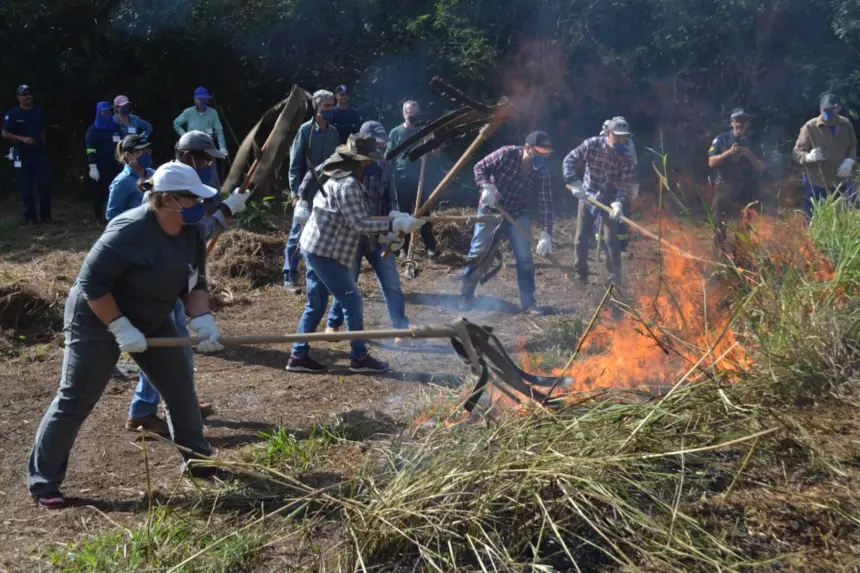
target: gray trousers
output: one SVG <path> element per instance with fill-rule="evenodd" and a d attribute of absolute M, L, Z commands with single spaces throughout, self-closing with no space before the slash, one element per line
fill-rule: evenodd
<path fill-rule="evenodd" d="M 77 288 L 73 287 L 65 306 L 64 319 L 65 348 L 60 387 L 38 428 L 28 465 L 28 487 L 32 496 L 59 491 L 67 470 L 69 455 L 81 426 L 98 401 L 109 381 L 120 352 L 116 341 L 105 325 L 96 317 Z M 171 436 L 176 443 L 200 454 L 209 455 L 210 447 L 203 435 L 203 424 L 187 359 L 182 347 L 152 348 L 142 353 L 130 354 L 164 399 Z M 172 317 L 168 315 L 160 327 L 146 335 L 153 337 L 177 337 L 178 333 Z M 179 451 L 185 461 L 195 456 Z"/>
<path fill-rule="evenodd" d="M 577 219 L 577 228 L 575 238 L 575 267 L 580 277 L 585 279 L 588 274 L 589 237 L 593 234 L 595 215 L 589 210 L 587 202 L 580 200 Z M 620 242 L 617 235 L 617 222 L 610 219 L 608 215 L 601 216 L 603 234 L 608 245 L 608 249 L 606 253 L 606 266 L 610 274 L 612 282 L 621 289 L 621 253 Z"/>

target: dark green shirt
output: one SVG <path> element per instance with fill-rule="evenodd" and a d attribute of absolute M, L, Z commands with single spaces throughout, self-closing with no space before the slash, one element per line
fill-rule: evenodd
<path fill-rule="evenodd" d="M 420 173 L 420 161 L 409 161 L 404 153 L 400 153 L 395 161 L 395 174 L 398 181 L 406 181 L 413 184 L 417 184 Z M 417 128 L 413 129 L 407 128 L 401 124 L 390 131 L 387 149 L 389 151 L 395 148 L 419 130 Z"/>
<path fill-rule="evenodd" d="M 192 290 L 207 290 L 205 245 L 202 232 L 197 225 L 185 225 L 177 236 L 171 236 L 162 229 L 153 211 L 144 205 L 125 212 L 111 219 L 106 229 L 85 258 L 75 285 L 88 301 L 97 299 L 109 293 L 113 295 L 121 312 L 131 323 L 145 334 L 151 333 L 172 315 L 177 299 Z"/>

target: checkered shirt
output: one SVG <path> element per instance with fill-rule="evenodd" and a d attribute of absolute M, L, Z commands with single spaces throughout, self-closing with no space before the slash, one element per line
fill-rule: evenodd
<path fill-rule="evenodd" d="M 304 228 L 300 238 L 300 247 L 315 255 L 333 259 L 348 267 L 354 264 L 362 234 L 375 234 L 389 232 L 391 227 L 391 221 L 375 221 L 371 219 L 367 209 L 367 194 L 363 186 L 351 175 L 340 179 L 330 179 L 324 185 L 325 195 L 318 193 L 314 199 L 311 216 Z"/>
<path fill-rule="evenodd" d="M 626 200 L 625 186 L 633 182 L 634 170 L 634 163 L 627 154 L 621 156 L 613 151 L 605 136 L 596 136 L 588 139 L 566 156 L 563 162 L 563 176 L 566 183 L 571 183 L 577 180 L 582 179 L 585 190 L 595 196 L 598 201 L 609 203 L 617 201 L 622 202 Z"/>
<path fill-rule="evenodd" d="M 515 218 L 525 212 L 534 195 L 538 195 L 542 228 L 551 236 L 553 224 L 553 205 L 550 175 L 545 166 L 537 170 L 522 165 L 522 146 L 505 146 L 487 156 L 475 165 L 474 170 L 476 184 L 480 189 L 484 184 L 492 182 L 498 190 L 500 197 L 499 204 Z"/>

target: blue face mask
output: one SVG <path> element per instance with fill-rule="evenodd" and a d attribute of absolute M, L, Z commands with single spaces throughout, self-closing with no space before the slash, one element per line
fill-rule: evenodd
<path fill-rule="evenodd" d="M 131 106 L 130 104 L 122 105 L 119 109 L 119 114 L 123 116 L 127 116 L 130 114 Z"/>
<path fill-rule="evenodd" d="M 546 158 L 540 155 L 535 155 L 531 157 L 531 165 L 534 170 L 538 170 L 545 166 Z"/>
<path fill-rule="evenodd" d="M 614 144 L 612 147 L 615 152 L 620 155 L 624 155 L 627 154 L 628 149 L 626 145 L 624 144 Z"/>
<path fill-rule="evenodd" d="M 152 157 L 151 153 L 144 153 L 136 159 L 137 164 L 143 169 L 147 169 L 151 167 L 152 161 Z"/>
<path fill-rule="evenodd" d="M 201 112 L 206 111 L 208 107 L 208 102 L 204 101 L 200 101 L 196 103 L 198 107 Z"/>
<path fill-rule="evenodd" d="M 197 203 L 192 207 L 181 209 L 180 214 L 184 225 L 193 225 L 201 221 L 205 214 L 205 205 L 202 203 Z"/>
<path fill-rule="evenodd" d="M 333 109 L 330 109 L 326 110 L 320 110 L 319 113 L 322 118 L 327 122 L 331 122 L 333 120 L 334 116 L 334 111 Z"/>
<path fill-rule="evenodd" d="M 203 184 L 208 185 L 213 178 L 214 173 L 214 169 L 212 165 L 201 168 L 195 170 Z"/>
<path fill-rule="evenodd" d="M 378 163 L 374 163 L 369 165 L 364 166 L 364 175 L 365 179 L 367 179 L 381 175 L 381 168 Z"/>
<path fill-rule="evenodd" d="M 835 111 L 831 110 L 822 110 L 822 115 L 825 121 L 832 121 L 836 116 L 836 115 Z"/>

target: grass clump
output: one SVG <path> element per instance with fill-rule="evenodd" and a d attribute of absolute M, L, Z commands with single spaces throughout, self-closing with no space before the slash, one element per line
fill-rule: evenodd
<path fill-rule="evenodd" d="M 161 506 L 153 510 L 147 521 L 134 530 L 117 528 L 105 533 L 51 549 L 48 556 L 52 566 L 65 573 L 160 571 L 177 566 L 226 534 L 230 530 L 226 524 L 209 522 L 195 511 L 180 513 L 167 506 Z M 175 571 L 180 572 L 211 573 L 241 570 L 255 561 L 264 537 L 262 529 L 237 531 L 211 549 Z"/>

